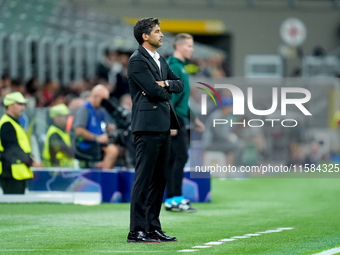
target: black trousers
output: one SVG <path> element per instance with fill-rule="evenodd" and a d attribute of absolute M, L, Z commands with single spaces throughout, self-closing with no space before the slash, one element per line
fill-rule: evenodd
<path fill-rule="evenodd" d="M 27 180 L 17 180 L 9 178 L 0 178 L 0 185 L 3 191 L 3 194 L 24 194 L 27 182 Z"/>
<path fill-rule="evenodd" d="M 136 156 L 135 177 L 133 187 L 131 193 L 130 218 L 130 231 L 143 231 L 150 232 L 161 228 L 161 224 L 159 218 L 166 182 L 167 168 L 170 152 L 170 133 L 169 132 L 140 132 L 136 133 L 134 138 L 136 146 Z"/>
<path fill-rule="evenodd" d="M 171 198 L 175 196 L 182 196 L 182 190 L 183 170 L 188 158 L 187 150 L 188 134 L 185 125 L 184 121 L 179 117 L 180 128 L 176 136 L 171 136 L 171 150 L 170 157 L 169 168 L 166 186 L 167 194 L 167 198 Z"/>

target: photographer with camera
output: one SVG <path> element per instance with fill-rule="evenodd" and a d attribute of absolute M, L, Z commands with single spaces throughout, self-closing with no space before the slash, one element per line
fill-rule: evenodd
<path fill-rule="evenodd" d="M 130 168 L 135 168 L 135 146 L 132 133 L 131 132 L 131 117 L 132 103 L 130 94 L 124 94 L 118 101 L 114 96 L 109 99 L 103 99 L 101 103 L 102 107 L 106 109 L 106 110 L 114 120 L 116 125 L 116 129 L 108 133 L 110 142 L 115 144 L 119 146 L 120 150 L 120 155 L 124 157 L 122 158 L 124 162 L 119 162 Z"/>
<path fill-rule="evenodd" d="M 113 168 L 119 154 L 119 150 L 117 145 L 109 143 L 109 135 L 105 132 L 111 132 L 115 129 L 115 125 L 111 124 L 107 124 L 108 122 L 105 116 L 105 113 L 101 106 L 102 101 L 109 98 L 109 90 L 104 86 L 99 84 L 93 88 L 87 101 L 77 109 L 74 115 L 73 125 L 73 129 L 75 133 L 75 158 L 79 160 L 80 167 L 101 167 L 104 169 L 109 169 Z M 98 162 L 102 160 L 99 164 Z"/>

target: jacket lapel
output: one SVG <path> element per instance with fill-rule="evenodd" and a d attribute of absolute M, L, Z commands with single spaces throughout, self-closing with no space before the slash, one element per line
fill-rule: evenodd
<path fill-rule="evenodd" d="M 160 71 L 158 66 L 154 59 L 153 59 L 143 46 L 139 45 L 139 46 L 138 50 L 151 62 L 158 72 L 159 76 L 161 77 Z M 163 65 L 162 63 L 161 61 L 161 63 L 161 69 Z M 160 57 L 160 62 L 161 60 L 161 59 Z"/>
<path fill-rule="evenodd" d="M 167 79 L 166 74 L 166 66 L 167 64 L 165 59 L 161 56 L 160 55 L 160 60 L 159 58 L 161 65 L 161 76 L 162 80 L 166 80 Z"/>

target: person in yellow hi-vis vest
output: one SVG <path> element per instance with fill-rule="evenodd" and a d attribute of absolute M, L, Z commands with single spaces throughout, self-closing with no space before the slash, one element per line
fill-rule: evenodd
<path fill-rule="evenodd" d="M 24 194 L 27 183 L 27 179 L 33 178 L 33 173 L 30 168 L 34 162 L 33 158 L 31 155 L 31 146 L 27 135 L 24 130 L 20 125 L 18 121 L 19 118 L 25 109 L 27 101 L 20 92 L 14 92 L 6 95 L 3 102 L 6 108 L 6 112 L 0 120 L 0 152 L 1 156 L 0 169 L 0 185 L 2 188 L 4 194 Z"/>
<path fill-rule="evenodd" d="M 74 167 L 73 153 L 70 136 L 66 131 L 66 127 L 68 118 L 70 112 L 68 108 L 65 104 L 59 104 L 50 108 L 50 116 L 53 120 L 54 124 L 50 126 L 47 132 L 47 136 L 43 151 L 43 166 L 48 167 L 53 166 L 70 167 Z"/>

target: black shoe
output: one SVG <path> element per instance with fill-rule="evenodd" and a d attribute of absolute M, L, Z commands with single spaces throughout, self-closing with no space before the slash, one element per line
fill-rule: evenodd
<path fill-rule="evenodd" d="M 147 236 L 151 238 L 159 239 L 161 243 L 162 242 L 177 242 L 177 238 L 175 237 L 166 236 L 165 234 L 166 233 L 161 230 L 155 230 L 155 231 L 147 233 Z"/>
<path fill-rule="evenodd" d="M 127 238 L 127 242 L 130 243 L 159 243 L 161 242 L 160 239 L 147 236 L 145 232 L 141 231 L 132 232 L 130 231 Z"/>

